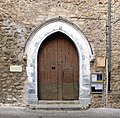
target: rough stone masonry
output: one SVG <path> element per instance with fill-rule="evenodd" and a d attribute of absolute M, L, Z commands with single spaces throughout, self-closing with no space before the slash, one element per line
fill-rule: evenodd
<path fill-rule="evenodd" d="M 21 105 L 25 105 L 26 101 L 25 99 L 26 95 L 26 84 L 27 80 L 26 71 L 26 62 L 23 58 L 23 55 L 26 42 L 31 32 L 38 26 L 49 19 L 54 18 L 60 16 L 67 19 L 75 24 L 83 31 L 89 42 L 92 48 L 93 52 L 96 57 L 102 56 L 106 56 L 106 52 L 107 38 L 108 32 L 106 27 L 108 22 L 107 14 L 108 1 L 106 0 L 48 0 L 0 0 L 0 103 L 5 104 Z M 120 108 L 120 38 L 119 40 L 120 34 L 120 0 L 112 0 L 111 3 L 112 23 L 111 21 L 112 29 L 112 35 L 111 39 L 112 47 L 111 51 L 112 55 L 111 66 L 111 90 L 108 96 L 108 103 L 109 107 Z M 105 107 L 105 91 L 101 94 L 91 94 L 92 99 L 91 103 L 92 107 Z M 106 72 L 105 68 L 98 68 L 95 59 L 95 63 L 91 63 L 91 72 L 98 71 L 103 72 L 104 76 L 104 89 L 106 85 Z M 10 72 L 10 65 L 21 65 L 23 70 L 19 73 Z"/>

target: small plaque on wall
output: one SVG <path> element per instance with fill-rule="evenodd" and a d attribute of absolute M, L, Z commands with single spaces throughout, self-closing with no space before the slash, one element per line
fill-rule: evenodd
<path fill-rule="evenodd" d="M 22 72 L 22 66 L 20 65 L 10 65 L 10 72 Z"/>
<path fill-rule="evenodd" d="M 97 57 L 97 67 L 105 67 L 105 57 L 103 56 L 99 57 Z"/>

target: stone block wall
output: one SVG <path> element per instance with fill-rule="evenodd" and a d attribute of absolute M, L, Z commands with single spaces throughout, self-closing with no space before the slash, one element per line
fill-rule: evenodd
<path fill-rule="evenodd" d="M 110 82 L 111 86 L 111 91 L 109 93 L 109 99 L 108 103 L 109 107 L 111 107 L 120 108 L 120 47 L 119 49 L 120 45 L 120 1 L 118 0 L 113 0 L 115 1 L 111 1 L 112 6 L 111 7 L 111 23 L 112 21 L 111 25 L 112 29 L 111 40 L 111 48 L 112 46 L 111 51 L 111 84 Z"/>
<path fill-rule="evenodd" d="M 93 51 L 93 53 L 96 57 L 99 56 L 106 56 L 107 31 L 106 27 L 107 23 L 107 7 L 108 5 L 107 0 L 50 0 L 1 0 L 0 3 L 0 73 L 0 103 L 11 104 L 18 104 L 25 105 L 25 97 L 26 93 L 25 89 L 27 80 L 26 73 L 26 62 L 23 58 L 23 55 L 26 42 L 31 32 L 38 26 L 42 23 L 49 19 L 54 18 L 60 16 L 72 22 L 77 25 L 83 32 L 88 39 Z M 113 0 L 112 5 L 112 21 L 116 22 L 112 24 L 112 47 L 111 52 L 112 50 L 111 77 L 111 91 L 109 94 L 109 107 L 115 107 L 120 108 L 120 89 L 119 85 L 120 81 L 120 42 L 119 38 L 120 32 L 120 26 L 119 15 L 120 17 L 119 6 L 120 2 L 117 0 Z M 105 106 L 105 92 L 102 94 L 95 94 L 91 95 L 92 99 L 92 107 L 101 107 Z M 106 82 L 106 73 L 105 68 L 97 68 L 96 61 L 91 64 L 91 72 L 99 71 L 103 72 L 104 76 L 104 85 Z M 23 67 L 23 71 L 20 73 L 16 73 L 10 72 L 10 65 L 20 65 Z"/>

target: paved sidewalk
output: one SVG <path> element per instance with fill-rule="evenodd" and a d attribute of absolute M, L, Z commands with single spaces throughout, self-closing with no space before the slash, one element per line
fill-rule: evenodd
<path fill-rule="evenodd" d="M 55 117 L 62 118 L 60 117 L 69 118 L 75 118 L 73 117 L 78 118 L 120 118 L 120 109 L 106 108 L 91 108 L 87 110 L 80 110 L 72 111 L 68 110 L 70 111 L 64 110 L 59 111 L 51 110 L 32 110 L 24 107 L 20 107 L 6 106 L 0 106 L 0 118 L 57 118 Z"/>

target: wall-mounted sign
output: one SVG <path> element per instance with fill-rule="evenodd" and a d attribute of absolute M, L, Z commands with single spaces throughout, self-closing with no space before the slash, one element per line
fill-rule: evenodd
<path fill-rule="evenodd" d="M 102 82 L 103 80 L 103 78 L 102 73 L 92 73 L 91 78 L 93 83 L 94 82 Z"/>
<path fill-rule="evenodd" d="M 94 93 L 103 92 L 103 83 L 91 83 L 91 92 Z"/>
<path fill-rule="evenodd" d="M 92 73 L 91 76 L 91 92 L 94 93 L 99 93 L 103 92 L 103 74 L 101 73 L 99 73 L 95 72 L 97 73 Z"/>
<path fill-rule="evenodd" d="M 97 67 L 105 67 L 105 57 L 103 56 L 99 57 L 97 57 Z"/>
<path fill-rule="evenodd" d="M 22 66 L 20 65 L 10 65 L 10 72 L 22 72 Z"/>

